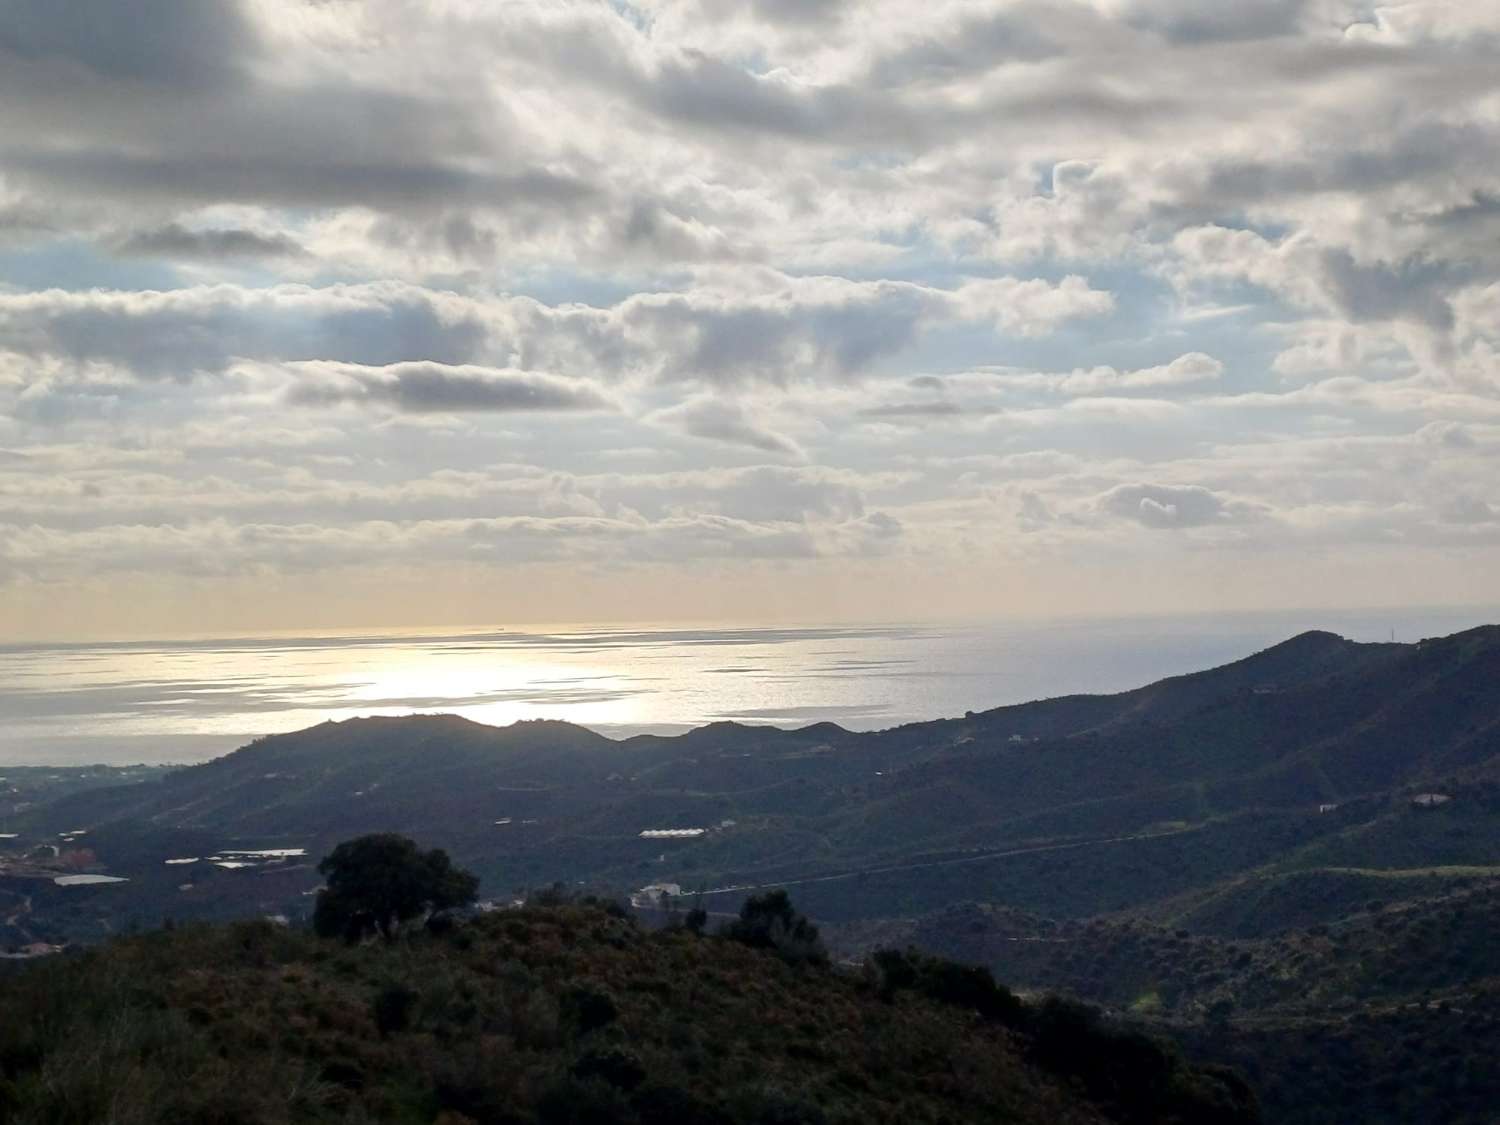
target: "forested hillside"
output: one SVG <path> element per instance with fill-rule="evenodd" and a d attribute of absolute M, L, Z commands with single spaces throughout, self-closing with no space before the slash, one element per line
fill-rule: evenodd
<path fill-rule="evenodd" d="M 841 969 L 683 928 L 646 932 L 617 908 L 563 903 L 494 913 L 385 941 L 349 946 L 262 922 L 160 931 L 0 978 L 0 1115 L 11 1125 L 360 1122 L 526 1125 L 849 1125 L 1000 1121 L 1028 1125 L 1178 1122 L 1182 1125 L 1252 1125 L 1259 1117 L 1243 1083 L 1220 1071 L 1190 1067 L 1170 1050 L 1067 1005 L 1024 1006 L 984 975 L 901 957 L 861 970 Z"/>

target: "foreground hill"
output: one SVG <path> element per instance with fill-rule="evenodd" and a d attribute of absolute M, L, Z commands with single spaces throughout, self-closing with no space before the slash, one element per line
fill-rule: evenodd
<path fill-rule="evenodd" d="M 949 987 L 942 1001 L 871 975 L 782 962 L 774 953 L 678 929 L 647 933 L 620 912 L 584 904 L 493 912 L 440 932 L 362 946 L 336 945 L 263 922 L 156 933 L 115 943 L 84 956 L 45 962 L 0 983 L 0 1117 L 14 1125 L 74 1122 L 153 1123 L 414 1122 L 577 1125 L 835 1125 L 839 1123 L 1012 1122 L 1021 1125 L 1102 1125 L 1107 1122 L 1249 1125 L 1259 1118 L 1242 1084 L 1224 1073 L 1192 1068 L 1139 1035 L 1094 1023 L 1074 1008 L 1022 1006 L 987 980 L 972 996 Z"/>

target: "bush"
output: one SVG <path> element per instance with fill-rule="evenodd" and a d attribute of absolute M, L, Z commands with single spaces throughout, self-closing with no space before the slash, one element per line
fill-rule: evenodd
<path fill-rule="evenodd" d="M 441 848 L 422 853 L 413 841 L 397 834 L 370 834 L 339 844 L 317 867 L 328 883 L 318 894 L 314 914 L 314 928 L 321 937 L 342 937 L 353 943 L 375 931 L 389 939 L 402 922 L 474 902 L 479 884 L 475 875 L 455 867 Z"/>
<path fill-rule="evenodd" d="M 544 1092 L 538 1103 L 538 1117 L 546 1125 L 630 1125 L 638 1119 L 625 1096 L 616 1088 L 597 1078 L 582 1078 L 569 1074 L 559 1079 Z"/>
<path fill-rule="evenodd" d="M 641 1088 L 632 1097 L 631 1102 L 641 1125 L 732 1125 L 728 1115 L 716 1107 L 679 1087 L 659 1085 L 649 1085 Z"/>
<path fill-rule="evenodd" d="M 789 897 L 783 888 L 748 898 L 742 906 L 739 917 L 724 928 L 723 936 L 752 947 L 771 950 L 789 964 L 808 964 L 822 966 L 828 964 L 828 954 L 816 926 L 792 907 Z"/>
<path fill-rule="evenodd" d="M 581 1079 L 597 1078 L 618 1089 L 629 1092 L 640 1086 L 646 1077 L 646 1070 L 636 1056 L 620 1048 L 607 1048 L 588 1052 L 579 1058 L 572 1068 L 572 1074 Z"/>
<path fill-rule="evenodd" d="M 819 1105 L 803 1097 L 774 1086 L 764 1086 L 745 1091 L 735 1101 L 735 1118 L 750 1125 L 826 1125 L 827 1116 Z"/>
<path fill-rule="evenodd" d="M 409 1024 L 411 1011 L 418 997 L 416 992 L 400 984 L 392 983 L 381 988 L 372 1002 L 372 1013 L 377 1029 L 382 1037 L 406 1030 Z"/>
<path fill-rule="evenodd" d="M 608 992 L 583 985 L 575 985 L 566 990 L 561 999 L 561 1014 L 577 1035 L 585 1035 L 615 1021 L 618 1017 L 618 1007 L 614 999 Z"/>
<path fill-rule="evenodd" d="M 910 949 L 903 951 L 885 950 L 874 953 L 871 961 L 880 994 L 889 1001 L 900 990 L 910 990 L 942 1003 L 973 1010 L 985 1020 L 1017 1027 L 1025 1017 L 1026 1007 L 1010 990 L 998 984 L 987 968 L 963 964 Z"/>

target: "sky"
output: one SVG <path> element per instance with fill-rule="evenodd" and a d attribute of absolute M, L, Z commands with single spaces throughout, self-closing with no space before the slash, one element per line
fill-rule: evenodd
<path fill-rule="evenodd" d="M 151 636 L 452 623 L 913 620 L 1500 602 L 1500 3 L 1321 0 L 989 0 L 0 0 L 0 634 L 9 639 Z"/>

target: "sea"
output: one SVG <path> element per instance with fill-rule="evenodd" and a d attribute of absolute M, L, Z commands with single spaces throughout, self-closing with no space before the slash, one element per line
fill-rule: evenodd
<path fill-rule="evenodd" d="M 221 755 L 257 737 L 358 716 L 448 712 L 496 725 L 537 718 L 568 720 L 612 737 L 683 731 L 715 720 L 794 727 L 827 720 L 855 730 L 879 729 L 1052 696 L 1118 691 L 1242 658 L 1308 629 L 1326 629 L 1358 641 L 1415 640 L 1500 621 L 1500 607 L 1465 609 L 1340 610 L 973 623 L 773 626 L 698 625 L 394 630 L 342 634 L 0 645 L 0 766 L 193 763 Z"/>

